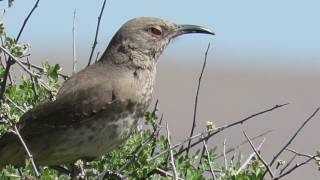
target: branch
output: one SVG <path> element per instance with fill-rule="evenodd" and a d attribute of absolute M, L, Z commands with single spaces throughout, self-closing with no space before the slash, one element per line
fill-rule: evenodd
<path fill-rule="evenodd" d="M 242 142 L 234 147 L 230 148 L 227 150 L 226 149 L 226 154 L 230 153 L 230 152 L 234 151 L 243 145 L 247 144 L 248 142 L 248 140 L 246 140 Z M 273 131 L 271 130 L 267 130 L 269 131 L 266 131 L 256 136 L 251 138 L 252 141 L 259 138 L 264 136 Z M 218 155 L 213 159 L 215 160 L 221 157 L 223 157 L 223 153 L 222 153 Z"/>
<path fill-rule="evenodd" d="M 273 107 L 263 111 L 257 113 L 243 119 L 239 121 L 233 122 L 235 123 L 228 124 L 224 126 L 214 129 L 207 130 L 188 138 L 173 146 L 172 147 L 171 149 L 174 149 L 182 145 L 190 140 L 195 139 L 200 137 L 200 138 L 197 142 L 192 143 L 191 146 L 192 147 L 202 142 L 203 138 L 201 138 L 201 136 L 204 136 L 209 133 L 204 139 L 208 139 L 214 135 L 226 129 L 243 123 L 255 117 L 263 114 L 280 108 L 289 104 L 282 104 L 280 105 L 276 105 Z M 165 150 L 156 155 L 152 157 L 147 160 L 149 162 L 164 154 L 168 152 L 168 150 Z M 175 154 L 175 156 L 180 154 L 187 150 L 186 149 L 185 147 Z"/>
<path fill-rule="evenodd" d="M 286 148 L 289 146 L 299 133 L 310 120 L 317 114 L 320 109 L 320 108 L 317 108 L 311 115 L 311 116 L 307 118 L 299 128 L 294 134 L 291 138 L 280 151 L 276 154 L 272 160 L 269 165 L 272 166 L 273 164 Z"/>
<path fill-rule="evenodd" d="M 213 170 L 211 159 L 210 154 L 208 150 L 208 148 L 205 140 L 202 141 L 205 149 L 206 155 L 207 153 L 208 163 L 210 170 L 213 180 L 216 180 L 216 178 L 215 174 Z M 202 137 L 203 139 L 203 136 Z"/>
<path fill-rule="evenodd" d="M 20 29 L 20 30 L 15 40 L 16 44 L 17 43 L 26 25 L 29 19 L 33 13 L 34 11 L 37 7 L 40 0 L 37 0 L 33 7 L 25 19 L 21 28 Z"/>
<path fill-rule="evenodd" d="M 271 177 L 272 179 L 274 176 L 274 175 L 271 169 L 271 168 L 262 157 L 258 151 L 254 146 L 252 142 L 245 132 L 244 130 L 243 132 L 244 136 L 246 137 L 249 142 L 250 145 L 259 159 L 263 164 L 265 166 Z"/>
<path fill-rule="evenodd" d="M 36 165 L 34 161 L 33 157 L 28 148 L 22 137 L 19 132 L 17 128 L 16 124 L 13 125 L 14 129 L 14 132 L 18 137 L 26 152 L 30 161 L 34 172 L 37 177 L 41 176 L 40 175 Z"/>
<path fill-rule="evenodd" d="M 24 65 L 28 65 L 29 67 L 29 65 L 33 68 L 39 71 L 43 72 L 44 70 L 44 68 L 34 64 L 20 60 L 20 62 Z M 69 78 L 69 76 L 58 72 L 58 75 L 64 79 L 65 80 Z"/>
<path fill-rule="evenodd" d="M 172 148 L 171 139 L 169 128 L 168 123 L 166 125 L 167 136 L 167 140 L 169 145 L 170 158 L 170 162 L 172 166 L 174 178 L 176 180 L 178 179 L 178 175 L 175 164 L 174 159 L 173 152 L 171 148 Z"/>
<path fill-rule="evenodd" d="M 9 58 L 7 62 L 7 64 L 5 70 L 3 79 L 1 85 L 0 99 L 2 99 L 5 92 L 5 88 L 7 83 L 7 78 L 8 78 L 11 65 L 15 63 L 12 60 L 12 58 Z M 20 29 L 20 30 L 15 40 L 15 43 L 17 43 L 27 23 L 29 19 L 30 18 L 34 11 L 37 7 L 40 0 L 37 0 L 33 7 L 25 19 L 21 28 Z"/>
<path fill-rule="evenodd" d="M 0 45 L 0 49 L 19 65 L 23 70 L 36 79 L 39 83 L 39 84 L 43 86 L 47 91 L 52 92 L 51 88 L 42 80 L 38 74 L 36 74 L 30 70 L 19 60 L 14 56 L 5 48 L 1 46 Z M 3 97 L 3 94 L 0 95 Z M 3 90 L 2 88 L 1 90 Z"/>
<path fill-rule="evenodd" d="M 288 148 L 284 149 L 286 150 L 293 153 L 298 156 L 310 158 L 312 157 L 316 157 L 308 154 L 300 153 L 292 149 Z"/>
<path fill-rule="evenodd" d="M 313 156 L 309 158 L 305 161 L 299 164 L 299 163 L 294 166 L 286 172 L 272 179 L 273 180 L 277 180 L 284 177 L 292 172 L 296 169 L 302 166 L 307 164 L 308 163 L 312 160 L 316 158 L 316 156 Z"/>
<path fill-rule="evenodd" d="M 241 167 L 237 170 L 236 175 L 238 175 L 242 170 L 246 168 L 246 166 L 250 163 L 252 158 L 253 158 L 256 153 L 254 152 L 251 154 L 250 154 L 246 161 L 243 163 Z M 260 144 L 257 148 L 257 150 L 258 152 L 264 143 L 266 139 L 264 138 Z M 248 140 L 247 142 L 249 142 Z"/>
<path fill-rule="evenodd" d="M 76 57 L 76 45 L 75 30 L 75 26 L 76 14 L 76 10 L 74 10 L 73 21 L 72 36 L 73 34 L 73 70 L 72 74 L 74 74 L 76 71 L 77 58 Z"/>
<path fill-rule="evenodd" d="M 96 30 L 95 37 L 92 48 L 89 59 L 87 67 L 88 66 L 92 63 L 91 62 L 92 58 L 95 48 L 97 44 L 97 39 L 99 31 L 100 23 L 103 12 L 105 7 L 106 1 L 107 0 L 104 0 L 100 13 L 98 17 L 97 25 Z"/>
<path fill-rule="evenodd" d="M 297 156 L 296 154 L 295 154 L 284 167 L 280 170 L 279 174 L 281 175 L 285 170 L 286 169 L 288 168 Z"/>
<path fill-rule="evenodd" d="M 199 78 L 197 88 L 195 99 L 194 110 L 193 117 L 193 121 L 191 130 L 189 138 L 190 137 L 192 137 L 194 132 L 194 130 L 196 126 L 197 109 L 198 103 L 198 97 L 199 95 L 201 82 L 203 74 L 205 69 L 207 58 L 208 52 L 210 48 L 210 42 L 207 47 L 207 50 L 206 50 L 203 64 L 201 72 Z M 186 156 L 188 156 L 190 148 L 191 142 L 191 140 L 189 140 L 188 144 L 188 148 L 186 154 Z"/>
<path fill-rule="evenodd" d="M 226 152 L 225 154 L 226 150 L 226 137 L 223 142 L 223 151 L 224 163 L 225 169 L 228 169 L 227 161 Z"/>
<path fill-rule="evenodd" d="M 273 107 L 264 111 L 254 114 L 246 118 L 236 122 L 226 125 L 216 129 L 211 133 L 204 138 L 207 139 L 208 139 L 217 134 L 229 128 L 237 125 L 242 124 L 251 119 L 255 117 L 263 114 L 274 110 L 282 107 L 288 105 L 288 103 L 284 104 L 278 105 L 276 105 Z M 191 147 L 193 147 L 198 144 L 201 143 L 202 139 L 199 139 L 199 140 L 191 144 Z M 181 149 L 178 153 L 175 154 L 178 155 L 186 151 L 186 148 Z"/>

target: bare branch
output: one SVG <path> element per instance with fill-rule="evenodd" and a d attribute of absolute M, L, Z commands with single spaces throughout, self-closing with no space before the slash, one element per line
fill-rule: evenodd
<path fill-rule="evenodd" d="M 242 124 L 251 119 L 255 117 L 263 114 L 274 110 L 284 106 L 288 105 L 288 103 L 285 104 L 277 105 L 271 108 L 266 110 L 252 115 L 246 118 L 239 121 L 233 122 L 235 123 L 228 124 L 224 126 L 217 128 L 217 129 L 205 132 L 203 133 L 213 132 L 209 134 L 204 138 L 207 139 L 208 139 L 217 134 L 229 128 L 237 125 Z M 200 139 L 197 141 L 192 143 L 191 146 L 192 147 L 193 147 L 198 144 L 202 142 L 202 139 Z M 188 148 L 183 148 L 178 152 L 174 155 L 178 155 L 184 152 Z M 200 135 L 196 136 L 199 137 Z M 195 137 L 194 135 L 193 137 Z"/>
<path fill-rule="evenodd" d="M 228 169 L 227 161 L 226 152 L 226 137 L 223 142 L 223 151 L 224 163 L 225 169 Z"/>
<path fill-rule="evenodd" d="M 25 19 L 21 28 L 20 29 L 20 30 L 15 40 L 15 42 L 18 42 L 19 39 L 28 21 L 31 16 L 36 8 L 38 7 L 38 4 L 40 0 L 37 0 L 33 7 Z"/>
<path fill-rule="evenodd" d="M 295 153 L 294 155 L 284 167 L 280 170 L 279 174 L 281 175 L 291 164 L 297 156 Z"/>
<path fill-rule="evenodd" d="M 100 52 L 99 50 L 96 55 L 95 62 L 97 62 L 99 58 Z"/>
<path fill-rule="evenodd" d="M 242 124 L 251 119 L 258 116 L 272 111 L 280 108 L 284 106 L 288 105 L 288 103 L 286 104 L 276 105 L 273 107 L 268 109 L 249 116 L 243 119 L 226 125 L 218 128 L 214 129 L 207 130 L 188 138 L 184 140 L 179 143 L 175 144 L 171 149 L 174 149 L 181 146 L 182 145 L 186 142 L 187 142 L 191 139 L 195 139 L 200 137 L 201 138 L 197 141 L 191 144 L 191 148 L 192 147 L 200 143 L 202 143 L 203 138 L 202 140 L 201 136 L 204 136 L 206 140 L 213 136 L 213 135 L 217 134 L 222 131 L 226 129 L 237 125 Z M 168 152 L 168 150 L 165 150 L 156 155 L 152 157 L 147 160 L 149 162 L 164 154 Z M 184 152 L 188 148 L 183 148 L 178 152 L 174 155 L 176 156 Z"/>
<path fill-rule="evenodd" d="M 315 159 L 316 156 L 313 156 L 309 158 L 305 161 L 301 163 L 299 163 L 294 166 L 290 169 L 282 174 L 272 179 L 273 180 L 277 180 L 286 176 L 298 168 L 309 163 L 311 160 Z"/>
<path fill-rule="evenodd" d="M 33 157 L 28 148 L 22 137 L 19 132 L 17 128 L 16 124 L 13 125 L 14 129 L 14 132 L 18 137 L 26 152 L 31 163 L 33 169 L 36 176 L 39 177 L 40 175 L 36 165 L 34 161 Z"/>
<path fill-rule="evenodd" d="M 237 171 L 236 174 L 238 174 L 244 169 L 245 169 L 250 162 L 252 158 L 253 158 L 256 153 L 254 151 L 252 154 L 251 153 L 247 159 Z M 257 151 L 259 151 L 264 143 L 266 139 L 264 138 L 260 144 L 257 148 Z M 249 142 L 248 140 L 247 142 Z"/>
<path fill-rule="evenodd" d="M 234 151 L 243 145 L 247 144 L 248 142 L 248 140 L 246 140 L 242 142 L 234 147 L 230 148 L 227 150 L 226 149 L 226 154 L 230 154 L 229 153 Z M 252 141 L 259 138 L 264 136 L 268 134 L 274 130 L 269 130 L 267 131 L 266 131 L 256 136 L 251 138 Z M 222 157 L 223 157 L 223 153 L 222 153 L 218 155 L 214 158 L 214 160 L 219 158 Z"/>
<path fill-rule="evenodd" d="M 319 106 L 311 115 L 311 116 L 307 118 L 299 128 L 290 139 L 284 146 L 274 157 L 271 161 L 269 165 L 272 166 L 273 164 L 286 148 L 289 146 L 299 133 L 310 120 L 317 114 L 320 109 Z"/>
<path fill-rule="evenodd" d="M 191 130 L 189 138 L 190 137 L 192 137 L 194 132 L 194 130 L 196 126 L 197 109 L 198 103 L 198 98 L 200 90 L 201 82 L 202 78 L 205 68 L 206 65 L 208 52 L 210 48 L 210 43 L 209 43 L 206 50 L 203 64 L 202 68 L 198 81 L 197 89 L 195 99 L 194 110 L 193 117 L 193 121 Z M 188 148 L 186 152 L 186 156 L 188 156 L 190 148 L 191 142 L 191 138 L 188 143 Z"/>
<path fill-rule="evenodd" d="M 92 57 L 96 46 L 98 42 L 97 43 L 98 32 L 99 34 L 100 23 L 104 9 L 105 8 L 106 0 L 104 0 L 100 13 L 98 17 L 97 25 L 96 30 L 95 37 L 92 48 L 89 59 L 87 67 L 88 66 L 91 64 Z"/>
<path fill-rule="evenodd" d="M 76 45 L 75 30 L 75 26 L 76 14 L 76 10 L 74 10 L 73 21 L 72 36 L 73 34 L 73 73 L 72 71 L 73 75 L 76 71 L 77 58 L 76 57 Z"/>
<path fill-rule="evenodd" d="M 154 170 L 161 172 L 160 173 L 166 174 L 165 175 L 170 177 L 174 177 L 174 175 L 158 167 Z M 183 180 L 183 179 L 178 177 L 178 180 Z"/>
<path fill-rule="evenodd" d="M 274 175 L 271 169 L 271 168 L 262 157 L 258 151 L 254 146 L 252 142 L 245 132 L 244 130 L 243 133 L 245 137 L 246 137 L 249 142 L 250 145 L 259 159 L 264 165 L 269 173 L 272 179 L 274 176 Z"/>
<path fill-rule="evenodd" d="M 178 175 L 175 165 L 174 159 L 173 152 L 171 148 L 172 148 L 171 142 L 171 138 L 168 124 L 167 122 L 166 127 L 167 135 L 167 139 L 169 146 L 170 157 L 170 161 L 173 171 L 174 179 L 176 180 L 178 179 Z"/>
<path fill-rule="evenodd" d="M 202 141 L 205 149 L 205 151 L 207 155 L 208 163 L 210 170 L 213 180 L 217 179 L 216 178 L 212 165 L 210 153 L 209 153 L 207 145 L 205 140 Z M 203 140 L 203 135 L 202 138 Z"/>
<path fill-rule="evenodd" d="M 308 154 L 301 153 L 289 148 L 284 149 L 286 150 L 293 153 L 298 156 L 310 158 L 312 157 L 316 157 Z"/>

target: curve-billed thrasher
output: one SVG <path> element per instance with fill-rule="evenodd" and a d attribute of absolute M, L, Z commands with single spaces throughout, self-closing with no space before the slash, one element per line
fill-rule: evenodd
<path fill-rule="evenodd" d="M 21 117 L 18 126 L 21 134 L 38 165 L 58 165 L 73 162 L 81 158 L 97 158 L 118 146 L 128 138 L 132 129 L 136 127 L 138 120 L 143 117 L 151 101 L 156 71 L 156 66 L 158 58 L 171 39 L 183 34 L 192 33 L 198 33 L 215 34 L 208 29 L 200 26 L 188 25 L 177 25 L 158 18 L 143 17 L 133 19 L 124 24 L 114 36 L 100 60 L 96 63 L 75 74 L 63 84 L 57 96 L 55 101 L 44 102 L 26 113 Z M 25 163 L 26 153 L 15 134 L 6 133 L 0 140 L 0 167 L 9 164 L 21 166 Z"/>

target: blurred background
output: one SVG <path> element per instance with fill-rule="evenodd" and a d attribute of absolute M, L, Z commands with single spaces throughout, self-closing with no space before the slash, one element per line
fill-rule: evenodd
<path fill-rule="evenodd" d="M 197 1 L 166 0 L 158 1 L 139 0 L 133 1 L 111 0 L 107 2 L 101 22 L 97 48 L 93 57 L 95 58 L 97 52 L 103 52 L 112 36 L 123 23 L 132 18 L 142 16 L 154 16 L 163 18 L 176 23 L 202 25 L 214 30 L 217 36 L 199 35 L 195 34 L 182 36 L 175 40 L 167 49 L 159 61 L 157 81 L 154 98 L 159 100 L 160 112 L 164 114 L 164 121 L 168 122 L 175 142 L 183 139 L 189 135 L 193 117 L 193 109 L 197 83 L 208 43 L 211 43 L 200 92 L 196 132 L 204 131 L 207 121 L 213 121 L 216 126 L 221 126 L 241 119 L 258 112 L 269 108 L 277 104 L 291 103 L 285 107 L 258 117 L 244 124 L 228 130 L 211 139 L 209 146 L 218 146 L 221 151 L 224 138 L 228 149 L 245 140 L 242 130 L 252 137 L 268 130 L 272 130 L 262 148 L 262 154 L 268 162 L 272 159 L 273 155 L 280 150 L 306 118 L 320 105 L 320 36 L 319 11 L 320 1 L 314 0 L 282 0 L 256 1 L 252 0 L 232 1 L 228 0 L 224 1 L 207 0 Z M 39 5 L 30 19 L 20 39 L 20 43 L 31 43 L 31 61 L 35 64 L 40 64 L 46 61 L 53 63 L 59 63 L 63 68 L 62 72 L 70 74 L 72 67 L 72 34 L 73 14 L 76 9 L 75 29 L 76 33 L 76 47 L 78 63 L 77 70 L 84 68 L 87 63 L 94 38 L 97 20 L 103 0 L 86 1 L 40 0 Z M 9 9 L 6 1 L 0 2 L 2 20 L 9 36 L 16 36 L 25 18 L 36 1 L 15 0 Z M 300 133 L 290 147 L 301 153 L 315 154 L 320 147 L 319 137 L 320 115 L 317 115 Z M 288 176 L 286 179 L 319 179 L 320 175 L 315 164 L 311 163 Z M 246 146 L 240 149 L 246 158 L 250 148 Z M 287 160 L 293 155 L 287 152 L 280 159 Z M 260 143 L 261 139 L 254 142 L 256 146 Z M 13 67 L 19 70 L 18 66 Z"/>

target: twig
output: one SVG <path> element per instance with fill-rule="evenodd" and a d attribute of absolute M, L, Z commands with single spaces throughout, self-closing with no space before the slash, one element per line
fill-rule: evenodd
<path fill-rule="evenodd" d="M 18 63 L 19 66 L 21 66 L 23 70 L 27 72 L 29 74 L 33 76 L 37 76 L 37 77 L 40 75 L 35 74 L 26 67 L 19 61 L 21 60 L 19 60 L 13 55 L 5 48 L 2 46 L 0 46 L 0 49 L 11 58 L 15 61 L 14 62 Z"/>
<path fill-rule="evenodd" d="M 207 155 L 208 163 L 210 170 L 213 180 L 217 179 L 216 178 L 215 174 L 213 170 L 211 159 L 210 154 L 208 150 L 208 148 L 205 140 L 201 141 L 203 142 L 203 145 L 205 149 L 205 151 Z M 203 139 L 203 136 L 202 137 Z"/>
<path fill-rule="evenodd" d="M 75 26 L 76 14 L 76 10 L 74 10 L 73 21 L 72 33 L 73 37 L 73 73 L 72 71 L 73 75 L 76 71 L 77 58 L 76 57 L 76 45 L 75 30 Z"/>
<path fill-rule="evenodd" d="M 320 109 L 319 106 L 311 115 L 311 116 L 307 118 L 299 128 L 290 139 L 284 146 L 274 157 L 269 164 L 271 167 L 273 164 L 282 153 L 292 142 L 299 133 L 310 120 L 317 114 Z"/>
<path fill-rule="evenodd" d="M 276 177 L 271 180 L 277 180 L 284 177 L 292 172 L 296 169 L 302 166 L 307 164 L 308 163 L 312 160 L 316 158 L 316 156 L 313 156 L 309 158 L 305 161 L 301 163 L 298 163 L 290 169 L 284 173 L 279 175 L 279 176 Z"/>
<path fill-rule="evenodd" d="M 228 169 L 227 161 L 226 152 L 226 137 L 223 142 L 223 151 L 224 163 L 225 169 Z"/>
<path fill-rule="evenodd" d="M 208 139 L 214 135 L 226 129 L 243 123 L 253 118 L 263 114 L 280 108 L 284 106 L 288 105 L 288 103 L 286 104 L 276 105 L 273 107 L 263 111 L 257 113 L 243 119 L 221 127 L 214 129 L 207 130 L 188 138 L 184 140 L 179 143 L 175 144 L 171 149 L 174 149 L 182 145 L 186 142 L 187 142 L 191 139 L 195 139 L 205 135 L 206 134 L 210 133 L 209 135 L 204 138 L 204 139 Z M 152 157 L 147 160 L 148 162 L 152 161 L 158 157 L 168 152 L 168 150 L 165 150 L 156 155 Z M 191 144 L 192 147 L 202 142 L 203 139 L 201 137 L 198 141 Z M 187 149 L 185 148 L 184 148 L 175 154 L 176 155 L 178 155 L 182 153 Z"/>
<path fill-rule="evenodd" d="M 95 36 L 92 48 L 89 59 L 87 67 L 88 66 L 91 64 L 92 57 L 96 46 L 98 42 L 97 43 L 97 39 L 99 31 L 100 23 L 103 12 L 105 7 L 106 1 L 107 0 L 104 0 L 103 4 L 101 8 L 100 15 L 99 13 L 97 24 Z"/>
<path fill-rule="evenodd" d="M 2 99 L 5 92 L 5 88 L 7 83 L 7 79 L 9 75 L 10 71 L 10 67 L 15 63 L 12 61 L 12 57 L 9 57 L 5 70 L 3 79 L 1 84 L 0 99 Z M 27 16 L 24 21 L 16 38 L 15 39 L 15 43 L 17 43 L 27 23 L 29 19 L 33 13 L 34 11 L 37 7 L 40 0 L 37 0 L 33 7 Z"/>
<path fill-rule="evenodd" d="M 168 123 L 166 125 L 167 136 L 167 140 L 169 145 L 170 158 L 170 162 L 173 170 L 174 179 L 176 180 L 178 179 L 178 175 L 175 164 L 174 159 L 173 152 L 171 148 L 172 148 L 171 139 L 169 128 Z"/>
<path fill-rule="evenodd" d="M 233 151 L 237 149 L 243 145 L 247 144 L 248 142 L 248 140 L 246 140 L 242 142 L 234 147 L 230 148 L 227 150 L 226 149 L 226 154 L 228 154 Z M 269 130 L 267 131 L 266 131 L 256 136 L 251 138 L 252 141 L 259 138 L 264 136 L 273 131 L 274 130 Z M 219 158 L 222 157 L 223 157 L 223 153 L 222 153 L 218 155 L 214 158 L 214 160 Z"/>
<path fill-rule="evenodd" d="M 254 157 L 256 153 L 254 152 L 251 154 L 250 154 L 246 161 L 243 163 L 241 167 L 237 170 L 236 175 L 240 173 L 243 169 L 245 169 L 250 162 L 253 157 Z M 260 144 L 257 148 L 257 150 L 258 152 L 264 143 L 266 139 L 264 138 Z"/>
<path fill-rule="evenodd" d="M 307 157 L 307 158 L 316 157 L 308 154 L 301 153 L 289 148 L 284 149 L 286 150 L 293 153 L 298 156 Z"/>
<path fill-rule="evenodd" d="M 34 11 L 37 7 L 40 0 L 37 0 L 33 7 L 25 19 L 21 28 L 20 29 L 20 30 L 15 40 L 15 42 L 18 42 L 19 39 L 28 21 Z"/>
<path fill-rule="evenodd" d="M 259 159 L 263 164 L 265 166 L 271 177 L 272 179 L 274 176 L 274 175 L 271 169 L 271 168 L 262 157 L 258 151 L 254 146 L 252 142 L 245 132 L 244 130 L 243 132 L 244 136 L 246 137 L 249 142 L 250 145 Z"/>
<path fill-rule="evenodd" d="M 154 169 L 166 175 L 167 176 L 174 177 L 174 175 L 158 167 L 155 168 L 157 169 Z M 184 180 L 182 178 L 178 177 L 178 180 Z"/>
<path fill-rule="evenodd" d="M 44 70 L 44 68 L 34 64 L 22 61 L 21 59 L 20 62 L 24 65 L 29 65 L 29 63 L 31 67 L 41 72 L 45 71 Z M 59 72 L 58 71 L 58 75 L 64 79 L 65 80 L 69 78 L 69 76 L 61 73 Z"/>
<path fill-rule="evenodd" d="M 281 175 L 291 164 L 297 156 L 295 153 L 294 155 L 284 167 L 280 170 L 279 174 Z"/>
<path fill-rule="evenodd" d="M 97 62 L 99 58 L 100 52 L 101 51 L 98 51 L 95 59 L 95 62 Z"/>
<path fill-rule="evenodd" d="M 17 128 L 16 124 L 13 125 L 14 129 L 14 133 L 17 135 L 25 150 L 32 165 L 32 167 L 36 176 L 39 177 L 39 175 L 40 175 L 36 165 L 34 161 L 33 157 L 28 148 L 22 137 L 19 132 Z"/>
<path fill-rule="evenodd" d="M 216 129 L 211 133 L 206 136 L 205 139 L 208 139 L 217 134 L 229 128 L 237 125 L 242 124 L 247 121 L 255 117 L 260 115 L 274 110 L 284 106 L 288 105 L 288 103 L 285 104 L 277 105 L 269 109 L 252 115 L 242 120 L 238 121 L 235 122 L 221 127 Z M 197 141 L 192 143 L 191 146 L 192 147 L 193 147 L 198 144 L 201 143 L 202 140 L 200 139 Z M 186 148 L 183 148 L 178 152 L 174 155 L 178 155 L 186 151 Z"/>
<path fill-rule="evenodd" d="M 0 49 L 13 59 L 14 61 L 15 62 L 22 67 L 22 69 L 28 73 L 30 75 L 36 79 L 39 83 L 39 84 L 43 86 L 47 91 L 52 92 L 51 88 L 42 80 L 38 74 L 36 74 L 30 70 L 24 65 L 14 56 L 6 49 L 4 47 L 0 46 Z M 3 94 L 2 95 L 3 97 Z"/>
<path fill-rule="evenodd" d="M 202 78 L 205 68 L 206 65 L 208 52 L 210 48 L 210 43 L 209 43 L 206 50 L 203 64 L 202 68 L 198 81 L 197 89 L 195 99 L 194 110 L 193 117 L 193 121 L 191 130 L 189 138 L 190 137 L 192 137 L 194 132 L 194 130 L 196 126 L 197 109 L 198 103 L 198 98 L 200 90 L 201 82 Z M 188 156 L 190 148 L 191 142 L 191 138 L 188 143 L 188 148 L 186 152 L 186 157 Z"/>
<path fill-rule="evenodd" d="M 4 97 L 18 109 L 23 113 L 27 112 L 26 111 L 24 108 L 16 104 L 13 100 L 6 96 Z"/>
<path fill-rule="evenodd" d="M 160 127 L 154 131 L 153 134 L 152 134 L 141 144 L 137 147 L 136 147 L 134 151 L 132 152 L 131 157 L 130 159 L 126 161 L 126 162 L 123 166 L 122 165 L 118 171 L 118 173 L 119 173 L 125 169 L 128 165 L 132 163 L 134 159 L 136 159 L 142 151 L 145 146 L 152 140 L 156 133 L 157 134 L 160 130 L 161 128 Z"/>
<path fill-rule="evenodd" d="M 156 148 L 156 141 L 159 136 L 160 132 L 160 129 L 159 129 L 153 137 L 152 147 L 153 147 L 150 154 L 152 157 L 154 155 Z M 160 120 L 158 124 L 158 128 L 162 128 L 161 127 L 161 126 L 163 119 L 163 114 L 161 114 Z"/>
<path fill-rule="evenodd" d="M 38 97 L 37 86 L 36 85 L 35 78 L 34 77 L 30 75 L 30 78 L 32 82 L 32 89 L 35 95 L 36 100 Z M 31 66 L 28 56 L 27 57 L 28 69 L 31 70 Z"/>

